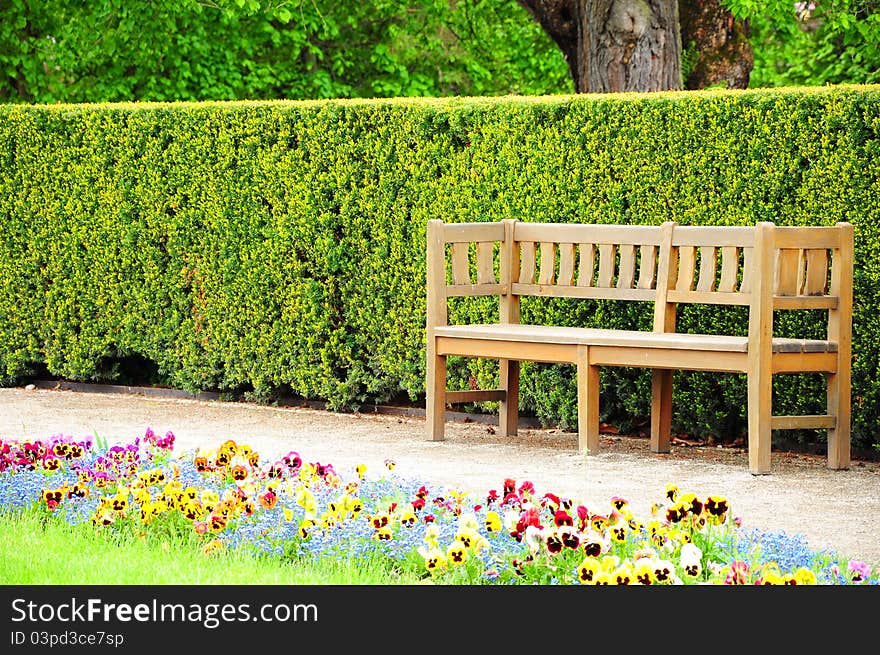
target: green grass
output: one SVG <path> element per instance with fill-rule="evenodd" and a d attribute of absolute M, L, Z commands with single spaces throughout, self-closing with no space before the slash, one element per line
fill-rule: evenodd
<path fill-rule="evenodd" d="M 222 552 L 207 556 L 195 543 L 152 536 L 141 538 L 131 535 L 115 539 L 101 533 L 89 524 L 73 526 L 31 512 L 0 513 L 0 584 L 9 585 L 97 584 L 104 585 L 176 584 L 205 585 L 219 584 L 258 585 L 371 585 L 414 584 L 419 581 L 413 576 L 399 573 L 381 561 L 353 561 L 330 560 L 287 562 L 235 552 Z"/>

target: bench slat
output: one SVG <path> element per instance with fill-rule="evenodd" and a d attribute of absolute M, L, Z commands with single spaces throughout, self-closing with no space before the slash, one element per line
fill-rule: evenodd
<path fill-rule="evenodd" d="M 723 292 L 710 292 L 670 290 L 667 296 L 668 302 L 675 303 L 705 304 L 724 305 L 749 305 L 751 301 L 751 294 L 746 294 L 734 292 L 727 293 Z"/>
<path fill-rule="evenodd" d="M 477 245 L 477 284 L 488 284 L 495 283 L 494 260 L 495 242 L 479 242 Z"/>
<path fill-rule="evenodd" d="M 536 263 L 536 248 L 534 242 L 520 242 L 520 262 L 519 281 L 523 283 L 530 284 L 534 283 Z"/>
<path fill-rule="evenodd" d="M 777 251 L 775 290 L 776 295 L 789 296 L 800 295 L 801 281 L 801 275 L 803 268 L 802 249 L 782 249 Z"/>
<path fill-rule="evenodd" d="M 645 331 L 518 324 L 474 324 L 437 327 L 435 333 L 440 336 L 459 338 L 510 341 L 533 341 L 537 343 L 582 344 L 642 348 L 668 348 L 682 350 L 713 350 L 739 352 L 748 352 L 748 337 L 741 336 L 702 334 L 649 332 Z M 772 351 L 776 353 L 823 353 L 836 351 L 837 344 L 830 341 L 780 338 L 773 338 Z"/>
<path fill-rule="evenodd" d="M 559 266 L 559 271 L 557 279 L 557 284 L 565 286 L 572 286 L 574 283 L 574 265 L 576 245 L 569 243 L 559 243 L 558 248 L 560 257 Z"/>
<path fill-rule="evenodd" d="M 836 249 L 841 246 L 841 230 L 836 227 L 775 227 L 773 232 L 775 247 L 779 248 Z"/>
<path fill-rule="evenodd" d="M 616 287 L 620 289 L 628 289 L 632 287 L 635 275 L 635 266 L 636 262 L 635 255 L 635 245 L 628 244 L 624 244 L 619 247 L 620 254 L 618 279 Z"/>
<path fill-rule="evenodd" d="M 443 223 L 443 238 L 444 242 L 448 243 L 492 241 L 504 241 L 504 231 L 502 223 L 478 223 Z"/>
<path fill-rule="evenodd" d="M 653 289 L 655 284 L 657 261 L 657 252 L 658 246 L 646 245 L 641 245 L 640 250 L 639 279 L 636 286 L 641 289 Z"/>
<path fill-rule="evenodd" d="M 810 296 L 819 295 L 824 295 L 827 289 L 828 271 L 828 253 L 826 249 L 809 249 L 805 251 L 806 261 L 806 274 L 803 293 Z"/>
<path fill-rule="evenodd" d="M 826 309 L 831 310 L 836 309 L 839 305 L 839 299 L 835 296 L 780 296 L 776 295 L 773 304 L 774 309 L 792 310 L 803 309 Z"/>
<path fill-rule="evenodd" d="M 722 261 L 721 276 L 718 286 L 717 291 L 722 292 L 731 292 L 735 291 L 739 266 L 739 251 L 737 247 L 733 246 L 721 247 L 721 257 Z"/>
<path fill-rule="evenodd" d="M 755 242 L 755 228 L 742 226 L 676 226 L 673 231 L 672 240 L 673 247 L 682 246 L 746 247 L 753 247 Z"/>
<path fill-rule="evenodd" d="M 678 249 L 679 256 L 678 261 L 679 263 L 677 280 L 674 288 L 679 291 L 693 291 L 695 267 L 695 246 L 680 246 Z"/>
<path fill-rule="evenodd" d="M 699 291 L 709 292 L 713 291 L 715 285 L 717 261 L 717 248 L 710 246 L 704 246 L 700 248 L 700 258 L 699 275 L 696 290 Z"/>
<path fill-rule="evenodd" d="M 540 245 L 541 260 L 540 265 L 540 271 L 538 283 L 542 285 L 553 285 L 555 277 L 556 255 L 556 244 L 552 242 L 541 242 Z"/>
<path fill-rule="evenodd" d="M 599 271 L 596 285 L 599 287 L 607 288 L 612 286 L 611 282 L 614 275 L 616 247 L 616 244 L 599 244 L 599 251 L 600 256 L 599 263 Z"/>
<path fill-rule="evenodd" d="M 752 278 L 753 268 L 752 264 L 754 248 L 743 248 L 743 271 L 742 280 L 740 288 L 740 293 L 751 293 L 752 287 Z"/>
<path fill-rule="evenodd" d="M 659 245 L 660 235 L 660 228 L 656 226 L 585 224 L 534 223 L 517 222 L 515 226 L 514 238 L 518 241 L 552 241 L 558 243 L 566 243 L 623 244 L 642 245 L 646 244 Z"/>
<path fill-rule="evenodd" d="M 616 287 L 589 287 L 554 285 L 525 284 L 515 283 L 511 285 L 511 292 L 516 295 L 529 296 L 561 297 L 591 299 L 643 301 L 652 301 L 655 296 L 655 291 L 651 289 L 620 289 Z"/>
<path fill-rule="evenodd" d="M 594 278 L 595 260 L 595 246 L 590 243 L 583 243 L 579 245 L 579 265 L 577 286 L 582 287 L 591 287 Z"/>
<path fill-rule="evenodd" d="M 452 255 L 451 257 L 453 281 L 455 285 L 467 285 L 471 284 L 469 265 L 469 243 L 465 242 L 454 242 L 451 247 Z"/>
<path fill-rule="evenodd" d="M 836 417 L 827 415 L 780 415 L 771 417 L 771 429 L 777 430 L 784 429 L 828 429 L 836 427 Z"/>

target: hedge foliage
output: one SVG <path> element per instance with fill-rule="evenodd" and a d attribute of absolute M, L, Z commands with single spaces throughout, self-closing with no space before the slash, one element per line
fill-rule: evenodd
<path fill-rule="evenodd" d="M 529 221 L 725 225 L 771 220 L 780 225 L 831 225 L 840 220 L 854 223 L 856 247 L 853 389 L 854 444 L 866 446 L 877 440 L 880 401 L 880 86 L 734 92 L 718 91 L 630 96 L 574 96 L 351 101 L 0 106 L 0 376 L 7 385 L 41 370 L 73 380 L 113 380 L 115 362 L 132 355 L 152 361 L 169 384 L 186 389 L 252 390 L 252 397 L 268 399 L 280 391 L 327 399 L 334 408 L 407 395 L 416 401 L 424 391 L 425 221 L 492 221 L 511 217 Z M 745 378 L 734 374 L 676 373 L 675 430 L 695 434 L 735 435 L 745 431 Z M 650 304 L 525 299 L 523 321 L 617 328 L 650 327 Z M 577 424 L 573 369 L 565 366 L 525 365 L 522 408 L 565 428 Z M 607 368 L 602 371 L 601 412 L 610 420 L 635 422 L 649 413 L 650 372 Z M 775 413 L 821 413 L 825 407 L 822 376 L 776 376 Z M 679 330 L 744 334 L 743 310 L 689 305 L 680 309 Z M 465 388 L 471 375 L 488 387 L 497 373 L 493 361 L 451 361 L 451 387 Z M 821 336 L 824 325 L 816 314 L 778 312 L 779 335 Z M 490 299 L 465 299 L 452 304 L 451 318 L 492 320 L 497 309 Z"/>

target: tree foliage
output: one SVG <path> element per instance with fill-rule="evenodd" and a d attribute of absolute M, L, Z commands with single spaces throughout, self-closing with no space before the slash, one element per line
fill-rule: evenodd
<path fill-rule="evenodd" d="M 801 2 L 786 0 L 770 0 L 764 3 L 753 0 L 724 0 L 732 13 L 739 18 L 749 20 L 755 61 L 750 87 L 761 87 L 796 85 L 820 85 L 844 83 L 877 83 L 880 78 L 880 0 L 821 0 Z"/>
<path fill-rule="evenodd" d="M 572 90 L 564 59 L 546 35 L 514 1 L 378 0 L 335 2 L 324 0 L 159 0 L 144 2 L 113 0 L 0 0 L 0 100 L 8 102 L 86 102 L 136 100 L 222 100 L 241 99 L 530 94 L 560 93 Z"/>

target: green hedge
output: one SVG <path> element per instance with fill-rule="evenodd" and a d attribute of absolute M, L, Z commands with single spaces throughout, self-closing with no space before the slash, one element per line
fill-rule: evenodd
<path fill-rule="evenodd" d="M 878 438 L 880 390 L 880 87 L 839 87 L 822 89 L 530 98 L 114 105 L 0 106 L 0 376 L 7 385 L 43 369 L 73 380 L 114 379 L 114 362 L 135 355 L 154 362 L 160 376 L 184 389 L 252 390 L 252 397 L 268 399 L 280 391 L 327 399 L 335 408 L 407 394 L 415 401 L 424 391 L 425 221 L 492 221 L 511 217 L 532 221 L 656 224 L 672 218 L 682 224 L 748 224 L 767 219 L 782 225 L 830 225 L 843 220 L 854 223 L 856 247 L 853 385 L 854 444 L 868 446 Z M 676 373 L 675 424 L 678 431 L 729 436 L 745 431 L 745 376 Z M 650 326 L 649 304 L 527 299 L 523 304 L 524 321 L 619 328 Z M 571 428 L 577 420 L 573 370 L 565 366 L 525 365 L 522 406 L 548 422 Z M 601 411 L 610 420 L 635 422 L 649 413 L 649 372 L 603 368 Z M 776 377 L 776 413 L 822 413 L 824 398 L 821 376 Z M 680 330 L 744 333 L 743 311 L 700 306 L 680 309 Z M 492 361 L 451 361 L 452 386 L 465 387 L 470 374 L 488 386 L 497 372 Z M 824 325 L 815 315 L 779 313 L 779 333 L 820 336 Z M 452 319 L 492 319 L 496 306 L 484 298 L 453 303 Z"/>

